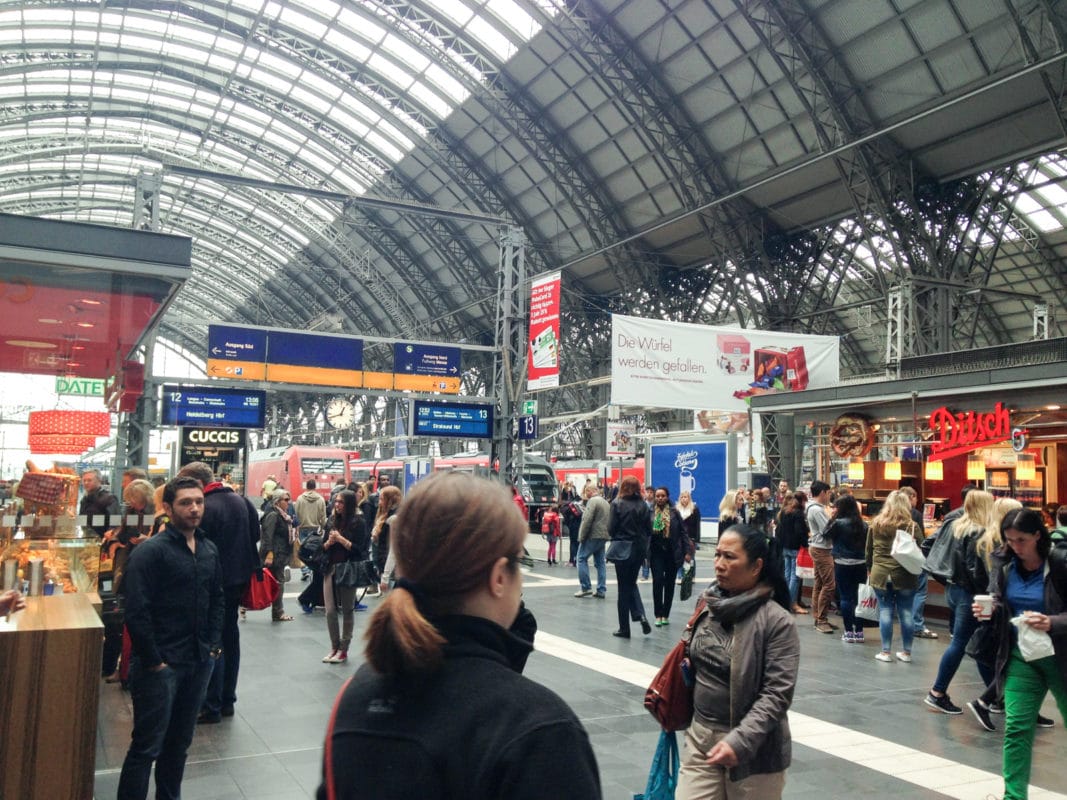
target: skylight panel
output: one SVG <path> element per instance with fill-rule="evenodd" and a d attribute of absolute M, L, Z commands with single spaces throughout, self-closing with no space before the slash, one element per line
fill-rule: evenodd
<path fill-rule="evenodd" d="M 306 33 L 316 39 L 321 39 L 328 27 L 320 20 L 302 12 L 292 5 L 285 5 L 278 17 L 279 21 Z"/>
<path fill-rule="evenodd" d="M 484 13 L 491 13 L 498 23 L 509 28 L 524 41 L 528 41 L 541 31 L 542 25 L 536 18 L 527 14 L 525 10 L 512 0 L 492 0 L 485 5 Z M 542 2 L 541 7 L 551 17 L 555 17 L 558 9 L 549 2 Z"/>
<path fill-rule="evenodd" d="M 1025 193 L 1020 193 L 1016 198 L 1014 205 L 1016 210 L 1026 221 L 1029 225 L 1042 232 L 1049 232 L 1061 229 L 1063 225 L 1032 195 Z"/>

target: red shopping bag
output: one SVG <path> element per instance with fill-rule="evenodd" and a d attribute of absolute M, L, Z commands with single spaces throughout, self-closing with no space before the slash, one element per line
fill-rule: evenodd
<path fill-rule="evenodd" d="M 810 579 L 814 578 L 814 563 L 807 547 L 801 547 L 798 552 L 796 563 L 796 574 L 798 578 L 805 579 Z"/>
<path fill-rule="evenodd" d="M 271 606 L 281 590 L 280 586 L 276 578 L 265 567 L 254 570 L 247 586 L 241 598 L 240 605 L 249 610 L 261 610 Z"/>

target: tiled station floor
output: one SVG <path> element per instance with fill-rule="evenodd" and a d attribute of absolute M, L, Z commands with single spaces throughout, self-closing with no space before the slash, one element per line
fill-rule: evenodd
<path fill-rule="evenodd" d="M 798 617 L 802 650 L 801 671 L 791 717 L 795 748 L 784 795 L 788 798 L 851 798 L 873 793 L 881 797 L 983 799 L 1000 795 L 1001 734 L 982 731 L 968 713 L 954 718 L 930 711 L 921 703 L 947 642 L 947 632 L 938 625 L 939 640 L 915 640 L 912 664 L 876 662 L 877 632 L 869 628 L 866 645 L 853 645 L 813 631 L 807 617 Z M 322 738 L 331 704 L 343 680 L 358 666 L 360 657 L 354 648 L 347 666 L 328 666 L 319 661 L 329 648 L 323 611 L 306 617 L 295 600 L 303 584 L 288 584 L 286 609 L 297 618 L 291 623 L 271 623 L 268 611 L 250 613 L 242 626 L 242 659 L 236 716 L 217 725 L 199 726 L 191 749 L 183 790 L 185 800 L 294 800 L 312 797 L 319 780 Z M 539 563 L 525 575 L 525 600 L 539 620 L 540 633 L 524 674 L 554 689 L 571 705 L 589 732 L 598 760 L 605 799 L 625 800 L 642 791 L 659 732 L 642 705 L 644 687 L 680 633 L 694 602 L 675 603 L 671 626 L 643 637 L 636 625 L 631 640 L 616 639 L 615 585 L 609 568 L 608 600 L 575 599 L 576 569 Z M 129 696 L 116 685 L 102 685 L 97 743 L 96 798 L 113 798 L 132 723 Z M 1055 729 L 1037 731 L 1031 798 L 1066 798 L 1067 776 L 1067 735 L 1050 697 L 1042 712 L 1057 719 Z M 981 689 L 973 663 L 966 659 L 949 691 L 959 705 Z M 377 601 L 369 599 L 370 612 L 356 613 L 356 637 L 360 636 Z M 651 611 L 651 583 L 641 583 L 645 603 Z M 705 559 L 699 572 L 708 575 L 711 559 Z"/>

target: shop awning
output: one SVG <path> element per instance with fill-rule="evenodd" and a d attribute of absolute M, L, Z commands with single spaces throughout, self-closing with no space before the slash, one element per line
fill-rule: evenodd
<path fill-rule="evenodd" d="M 94 378 L 114 377 L 146 334 L 156 325 L 164 309 L 191 274 L 191 242 L 190 238 L 143 231 L 0 214 L 0 371 Z"/>

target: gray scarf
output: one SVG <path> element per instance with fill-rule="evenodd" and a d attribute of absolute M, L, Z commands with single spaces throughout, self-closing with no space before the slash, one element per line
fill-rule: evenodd
<path fill-rule="evenodd" d="M 772 598 L 773 592 L 772 588 L 766 584 L 758 584 L 748 591 L 732 596 L 725 595 L 719 587 L 717 582 L 713 582 L 704 593 L 704 598 L 712 617 L 725 627 L 733 625 L 751 614 Z"/>

